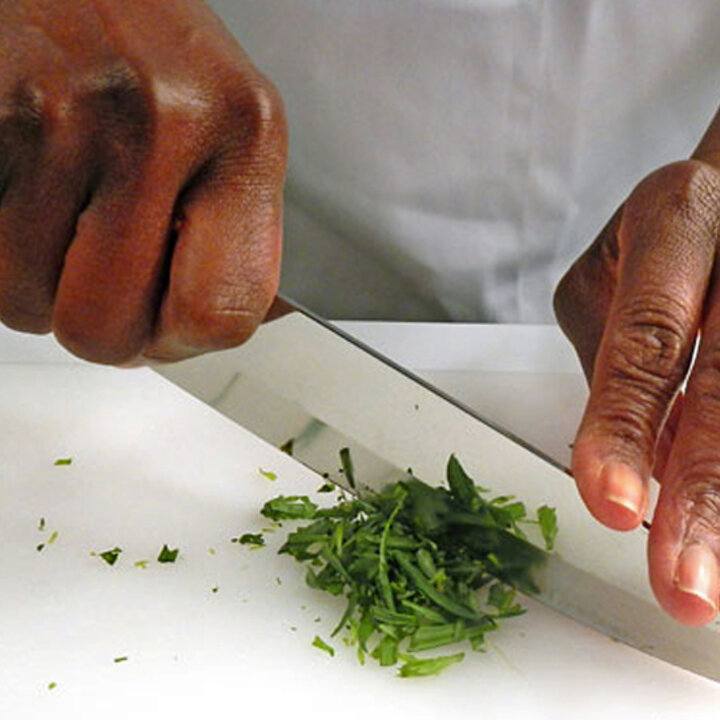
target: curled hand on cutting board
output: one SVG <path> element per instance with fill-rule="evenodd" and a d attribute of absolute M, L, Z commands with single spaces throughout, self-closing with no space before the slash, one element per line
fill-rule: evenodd
<path fill-rule="evenodd" d="M 14 329 L 40 333 L 52 330 L 69 350 L 89 360 L 113 364 L 129 363 L 141 356 L 174 359 L 236 344 L 252 333 L 274 298 L 279 276 L 282 192 L 286 158 L 286 127 L 280 97 L 202 1 L 146 2 L 135 0 L 0 0 L 0 320 Z"/>
<path fill-rule="evenodd" d="M 591 246 L 567 273 L 556 290 L 555 307 L 559 323 L 575 346 L 590 383 L 590 396 L 574 446 L 572 467 L 582 498 L 595 517 L 611 528 L 627 531 L 641 524 L 648 505 L 648 483 L 653 474 L 662 484 L 649 536 L 648 557 L 651 584 L 661 606 L 680 622 L 691 625 L 706 624 L 715 618 L 720 600 L 720 257 L 720 112 L 690 159 L 655 170 L 637 186 Z M 691 368 L 694 347 L 698 337 L 697 356 Z M 687 374 L 687 387 L 680 391 Z"/>

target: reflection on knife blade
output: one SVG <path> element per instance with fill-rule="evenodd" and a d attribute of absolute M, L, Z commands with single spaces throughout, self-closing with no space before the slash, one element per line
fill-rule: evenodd
<path fill-rule="evenodd" d="M 542 601 L 594 628 L 673 663 L 720 680 L 718 623 L 698 630 L 679 626 L 657 609 L 646 579 L 644 536 L 612 533 L 595 523 L 581 504 L 569 475 L 542 456 L 404 371 L 363 348 L 328 325 L 299 311 L 267 323 L 244 347 L 157 368 L 163 375 L 277 447 L 294 437 L 294 455 L 320 473 L 335 467 L 338 448 L 350 447 L 360 490 L 377 490 L 399 477 L 409 465 L 418 478 L 442 478 L 444 459 L 455 453 L 481 485 L 503 494 L 514 494 L 535 507 L 546 503 L 557 507 L 564 528 L 556 552 L 538 578 Z M 335 471 L 332 480 L 343 485 L 345 476 Z"/>

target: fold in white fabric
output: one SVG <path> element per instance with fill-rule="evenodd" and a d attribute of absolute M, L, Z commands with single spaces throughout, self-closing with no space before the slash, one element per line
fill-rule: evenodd
<path fill-rule="evenodd" d="M 528 322 L 552 321 L 551 298 L 555 283 L 638 181 L 656 167 L 689 155 L 720 102 L 720 11 L 716 0 L 415 0 L 211 0 L 256 64 L 280 87 L 292 131 L 287 194 L 283 291 L 328 317 L 345 318 Z"/>

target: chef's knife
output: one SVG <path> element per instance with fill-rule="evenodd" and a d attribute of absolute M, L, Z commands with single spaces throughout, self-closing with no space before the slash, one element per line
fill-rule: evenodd
<path fill-rule="evenodd" d="M 308 312 L 295 308 L 261 327 L 249 342 L 238 348 L 156 367 L 163 376 L 275 446 L 292 446 L 292 456 L 346 488 L 353 477 L 339 467 L 338 450 L 349 447 L 357 491 L 379 489 L 410 471 L 417 477 L 435 485 L 442 481 L 447 458 L 454 452 L 478 483 L 496 493 L 518 495 L 530 508 L 546 504 L 557 507 L 560 531 L 555 553 L 545 554 L 535 573 L 541 602 L 618 640 L 687 669 L 720 681 L 720 633 L 716 624 L 700 629 L 679 626 L 658 608 L 649 589 L 645 569 L 645 534 L 613 534 L 593 521 L 581 503 L 566 469 L 398 366 Z"/>

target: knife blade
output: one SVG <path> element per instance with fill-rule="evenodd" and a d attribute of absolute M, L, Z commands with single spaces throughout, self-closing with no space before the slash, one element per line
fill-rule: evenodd
<path fill-rule="evenodd" d="M 546 553 L 535 573 L 539 601 L 604 634 L 681 667 L 720 681 L 720 622 L 701 628 L 680 627 L 657 607 L 646 579 L 644 533 L 613 533 L 598 525 L 582 505 L 567 469 L 514 436 L 307 311 L 295 308 L 261 327 L 249 342 L 240 347 L 154 368 L 164 377 L 278 448 L 292 444 L 292 456 L 325 477 L 353 492 L 377 490 L 411 470 L 414 475 L 434 485 L 444 478 L 445 462 L 454 452 L 478 483 L 496 493 L 516 495 L 532 508 L 546 503 L 557 508 L 561 531 L 553 554 Z M 338 451 L 348 447 L 353 462 L 354 478 L 338 464 Z"/>

